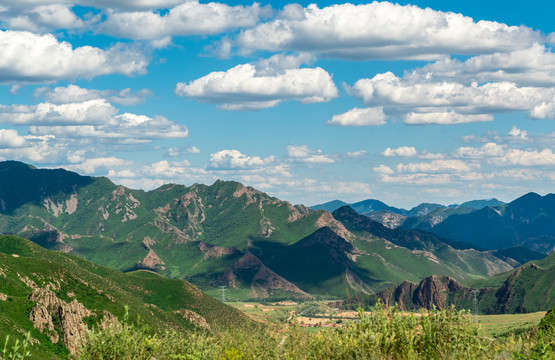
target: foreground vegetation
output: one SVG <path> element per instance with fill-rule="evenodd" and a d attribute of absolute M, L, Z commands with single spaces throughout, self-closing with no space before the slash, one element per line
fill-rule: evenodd
<path fill-rule="evenodd" d="M 217 332 L 192 332 L 184 334 L 170 331 L 162 332 L 151 332 L 148 328 L 134 325 L 127 321 L 112 324 L 107 329 L 92 331 L 82 347 L 81 360 L 95 359 L 197 359 L 463 359 L 539 359 L 552 360 L 555 354 L 555 311 L 550 311 L 534 331 L 495 340 L 483 336 L 479 328 L 474 325 L 468 313 L 451 308 L 443 311 L 433 310 L 426 314 L 412 315 L 400 314 L 396 308 L 384 309 L 379 303 L 369 315 L 360 311 L 360 320 L 341 327 L 310 334 L 295 325 L 284 328 L 238 328 Z"/>

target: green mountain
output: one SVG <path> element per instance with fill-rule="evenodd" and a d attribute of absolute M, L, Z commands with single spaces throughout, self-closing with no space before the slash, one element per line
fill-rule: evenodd
<path fill-rule="evenodd" d="M 451 216 L 429 230 L 443 237 L 480 246 L 485 248 L 498 250 L 518 246 L 522 246 L 534 251 L 547 254 L 555 249 L 555 194 L 549 194 L 543 197 L 534 193 L 529 193 L 507 204 L 494 207 L 487 207 L 471 213 Z"/>
<path fill-rule="evenodd" d="M 472 208 L 478 210 L 489 206 L 494 207 L 504 205 L 505 203 L 495 198 L 490 199 L 474 200 L 462 203 L 456 207 L 463 207 Z"/>
<path fill-rule="evenodd" d="M 433 305 L 441 310 L 453 304 L 459 308 L 473 309 L 474 294 L 471 290 L 475 288 L 479 312 L 483 314 L 523 313 L 549 310 L 555 305 L 555 251 L 545 259 L 523 265 L 510 272 L 499 275 L 492 279 L 476 281 L 470 286 L 464 286 L 448 276 L 431 276 L 417 283 L 405 281 L 395 287 L 387 289 L 365 299 L 364 304 L 374 304 L 378 298 L 388 306 L 396 303 L 403 310 L 410 310 L 422 308 L 431 309 Z"/>
<path fill-rule="evenodd" d="M 228 298 L 279 297 L 345 296 L 345 287 L 370 293 L 383 289 L 405 279 L 416 281 L 433 274 L 448 275 L 462 281 L 488 276 L 509 270 L 519 263 L 502 261 L 488 252 L 452 248 L 445 240 L 426 232 L 394 231 L 369 231 L 351 225 L 354 218 L 336 211 L 334 217 L 324 210 L 314 211 L 301 205 L 295 206 L 236 182 L 217 181 L 212 185 L 195 184 L 188 186 L 169 184 L 148 192 L 115 185 L 106 178 L 83 177 L 69 171 L 37 169 L 19 162 L 0 162 L 0 232 L 23 236 L 46 248 L 70 253 L 104 266 L 125 272 L 146 269 L 168 277 L 188 280 L 213 295 L 219 294 L 219 286 L 226 286 Z M 314 275 L 313 279 L 299 279 L 290 269 L 307 269 L 305 273 Z M 337 249 L 338 237 L 352 246 Z M 323 233 L 328 240 L 312 243 L 306 239 L 321 238 Z M 292 263 L 292 258 L 305 261 Z M 321 274 L 322 268 L 330 271 Z"/>
<path fill-rule="evenodd" d="M 168 329 L 181 330 L 197 328 L 208 329 L 249 322 L 241 312 L 210 297 L 191 284 L 182 280 L 168 279 L 147 271 L 134 271 L 126 274 L 97 265 L 70 254 L 49 251 L 27 240 L 14 236 L 0 236 L 0 339 L 4 340 L 5 336 L 22 339 L 28 331 L 31 335 L 32 353 L 37 359 L 52 358 L 64 359 L 77 351 L 78 339 L 95 326 L 105 326 L 117 319 L 122 320 L 125 313 L 124 306 L 129 306 L 129 319 L 133 321 L 139 316 L 142 322 L 153 329 Z"/>
<path fill-rule="evenodd" d="M 310 206 L 311 209 L 316 210 L 323 210 L 331 212 L 340 207 L 349 204 L 340 200 L 333 200 L 328 202 L 320 204 Z"/>

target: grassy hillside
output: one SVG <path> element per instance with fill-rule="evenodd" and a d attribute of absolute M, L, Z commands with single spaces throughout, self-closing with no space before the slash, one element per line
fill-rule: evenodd
<path fill-rule="evenodd" d="M 147 324 L 154 329 L 173 329 L 177 331 L 196 328 L 227 327 L 231 324 L 239 324 L 247 321 L 243 314 L 203 293 L 196 287 L 184 281 L 168 279 L 147 271 L 141 271 L 125 274 L 99 266 L 72 255 L 46 250 L 27 240 L 13 236 L 0 236 L 0 340 L 10 333 L 12 338 L 22 337 L 30 331 L 33 344 L 33 353 L 39 358 L 67 358 L 70 350 L 74 350 L 75 339 L 87 330 L 117 318 L 123 319 L 125 305 L 129 307 L 130 320 L 140 318 L 142 323 Z"/>

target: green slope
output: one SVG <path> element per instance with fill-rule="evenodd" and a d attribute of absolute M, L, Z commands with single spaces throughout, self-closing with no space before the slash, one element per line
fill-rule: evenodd
<path fill-rule="evenodd" d="M 240 324 L 248 321 L 242 313 L 210 297 L 191 284 L 181 280 L 167 279 L 151 272 L 141 271 L 125 274 L 99 266 L 72 255 L 46 250 L 27 240 L 13 236 L 0 236 L 0 327 L 0 340 L 7 334 L 22 338 L 29 330 L 34 343 L 32 352 L 39 358 L 67 357 L 75 339 L 65 333 L 73 331 L 78 334 L 114 316 L 121 320 L 124 314 L 124 305 L 129 307 L 130 320 L 139 318 L 153 329 L 167 329 L 183 330 L 197 328 L 227 327 L 233 324 Z M 40 330 L 35 327 L 30 315 L 41 303 L 48 311 L 54 328 Z M 41 294 L 47 297 L 50 305 L 43 304 L 37 297 Z M 58 335 L 57 342 L 51 338 Z"/>

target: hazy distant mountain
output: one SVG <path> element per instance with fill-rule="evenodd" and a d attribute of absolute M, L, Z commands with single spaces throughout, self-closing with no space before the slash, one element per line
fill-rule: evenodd
<path fill-rule="evenodd" d="M 342 206 L 347 205 L 347 203 L 340 200 L 334 200 L 329 202 L 328 202 L 311 206 L 310 208 L 314 210 L 325 210 L 331 212 L 332 212 L 336 209 Z"/>
<path fill-rule="evenodd" d="M 456 214 L 466 214 L 483 208 L 489 206 L 499 206 L 505 204 L 494 198 L 492 199 L 474 200 L 463 203 L 459 205 L 452 205 L 446 206 L 441 204 L 431 203 L 423 203 L 416 206 L 409 210 L 392 207 L 378 200 L 372 199 L 364 200 L 356 203 L 348 204 L 340 200 L 336 200 L 326 203 L 310 207 L 315 210 L 320 209 L 324 209 L 331 212 L 345 205 L 351 206 L 355 211 L 383 224 L 388 227 L 392 228 L 401 227 L 407 229 L 412 229 L 429 230 L 450 216 Z"/>
<path fill-rule="evenodd" d="M 406 211 L 406 210 L 393 207 L 389 206 L 381 201 L 372 199 L 368 199 L 348 205 L 359 213 L 366 213 L 372 211 L 379 211 L 386 210 L 395 213 L 403 215 Z"/>
<path fill-rule="evenodd" d="M 529 193 L 507 204 L 503 204 L 495 207 L 488 207 L 467 214 L 455 215 L 449 217 L 432 228 L 431 231 L 443 237 L 472 244 L 491 249 L 503 249 L 518 246 L 522 246 L 532 250 L 546 254 L 555 249 L 555 194 L 549 194 L 543 197 L 535 193 Z"/>
<path fill-rule="evenodd" d="M 505 203 L 494 198 L 491 199 L 475 200 L 474 200 L 462 203 L 463 204 L 458 205 L 458 207 L 464 207 L 476 209 L 481 209 L 488 206 L 493 207 L 499 206 L 505 204 Z"/>

